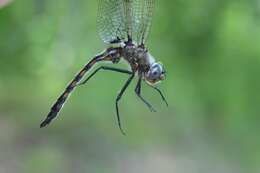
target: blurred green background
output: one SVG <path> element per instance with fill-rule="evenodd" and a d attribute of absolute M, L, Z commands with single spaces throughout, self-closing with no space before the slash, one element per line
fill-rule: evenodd
<path fill-rule="evenodd" d="M 134 81 L 120 103 L 122 121 L 127 137 L 121 134 L 116 123 L 114 103 L 117 93 L 125 81 L 126 76 L 109 72 L 101 72 L 86 85 L 75 90 L 56 121 L 47 128 L 40 129 L 39 124 L 46 116 L 52 104 L 81 67 L 95 55 L 106 48 L 96 32 L 97 1 L 93 0 L 30 0 L 20 1 L 0 0 L 0 173 L 67 173 L 74 172 L 109 173 L 134 172 L 165 173 L 260 173 L 260 139 L 259 135 L 260 71 L 260 0 L 245 1 L 227 0 L 157 0 L 150 37 L 147 43 L 152 54 L 166 66 L 167 78 L 159 86 L 165 94 L 169 103 L 169 108 L 165 106 L 160 97 L 154 90 L 144 85 L 143 90 L 144 95 L 157 109 L 157 113 L 151 113 L 134 93 Z M 125 63 L 114 66 L 126 67 Z"/>

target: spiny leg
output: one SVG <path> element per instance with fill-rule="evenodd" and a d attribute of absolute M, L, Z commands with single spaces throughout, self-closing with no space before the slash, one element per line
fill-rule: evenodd
<path fill-rule="evenodd" d="M 121 90 L 117 96 L 116 101 L 116 109 L 117 119 L 118 125 L 122 134 L 125 135 L 125 134 L 121 126 L 121 122 L 119 113 L 118 104 L 118 103 L 125 91 L 127 87 L 128 87 L 135 75 L 135 74 L 133 71 L 132 74 L 128 79 Z"/>
<path fill-rule="evenodd" d="M 157 91 L 160 95 L 162 99 L 165 103 L 168 108 L 168 103 L 163 94 L 160 90 L 159 88 L 152 86 L 151 87 Z"/>
<path fill-rule="evenodd" d="M 156 112 L 156 111 L 151 104 L 144 99 L 141 95 L 141 83 L 142 79 L 140 76 L 139 79 L 135 89 L 135 91 L 138 97 L 147 105 L 150 110 L 150 111 L 155 112 Z"/>
<path fill-rule="evenodd" d="M 110 67 L 104 66 L 102 66 L 98 68 L 89 76 L 82 82 L 77 85 L 82 85 L 86 84 L 87 81 L 95 75 L 98 71 L 102 69 L 102 70 L 106 70 L 113 71 L 126 74 L 132 74 L 132 72 L 127 70 L 121 69 Z"/>

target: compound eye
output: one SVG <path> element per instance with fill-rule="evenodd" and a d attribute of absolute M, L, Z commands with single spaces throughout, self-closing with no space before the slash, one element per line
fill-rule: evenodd
<path fill-rule="evenodd" d="M 161 69 L 160 66 L 156 64 L 157 65 L 152 66 L 150 73 L 150 78 L 153 79 L 159 79 L 161 75 L 162 71 L 162 67 Z"/>
<path fill-rule="evenodd" d="M 160 75 L 160 69 L 157 68 L 153 70 L 152 73 L 153 78 L 158 78 Z"/>
<path fill-rule="evenodd" d="M 152 75 L 154 76 L 158 76 L 158 71 L 156 70 L 154 71 L 153 71 Z"/>

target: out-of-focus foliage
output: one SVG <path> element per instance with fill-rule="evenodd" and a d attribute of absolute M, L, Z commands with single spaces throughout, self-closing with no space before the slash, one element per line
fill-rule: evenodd
<path fill-rule="evenodd" d="M 152 89 L 144 85 L 143 93 L 158 110 L 152 114 L 134 94 L 134 82 L 120 103 L 120 110 L 127 136 L 122 136 L 116 124 L 114 100 L 118 91 L 126 79 L 126 76 L 102 71 L 86 85 L 77 89 L 70 98 L 57 120 L 46 129 L 39 129 L 39 123 L 47 114 L 52 104 L 65 87 L 67 83 L 82 66 L 92 57 L 106 47 L 101 41 L 96 31 L 97 2 L 93 0 L 79 0 L 75 1 L 63 0 L 31 0 L 23 1 L 15 0 L 9 4 L 0 0 L 0 172 L 10 173 L 21 172 L 25 173 L 46 172 L 50 173 L 65 172 L 112 172 L 137 172 L 218 173 L 237 173 L 260 172 L 260 128 L 259 124 L 260 84 L 260 0 L 247 1 L 227 0 L 159 0 L 156 4 L 151 34 L 147 44 L 152 54 L 166 66 L 168 78 L 159 85 L 168 99 L 169 107 L 165 107 L 160 98 Z M 125 63 L 114 66 L 126 67 Z"/>

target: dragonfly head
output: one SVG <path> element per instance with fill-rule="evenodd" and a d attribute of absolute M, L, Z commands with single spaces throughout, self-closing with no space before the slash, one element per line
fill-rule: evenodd
<path fill-rule="evenodd" d="M 151 64 L 150 68 L 145 74 L 145 79 L 149 84 L 153 85 L 165 79 L 165 73 L 166 73 L 164 69 L 162 64 L 158 62 L 155 62 Z"/>

